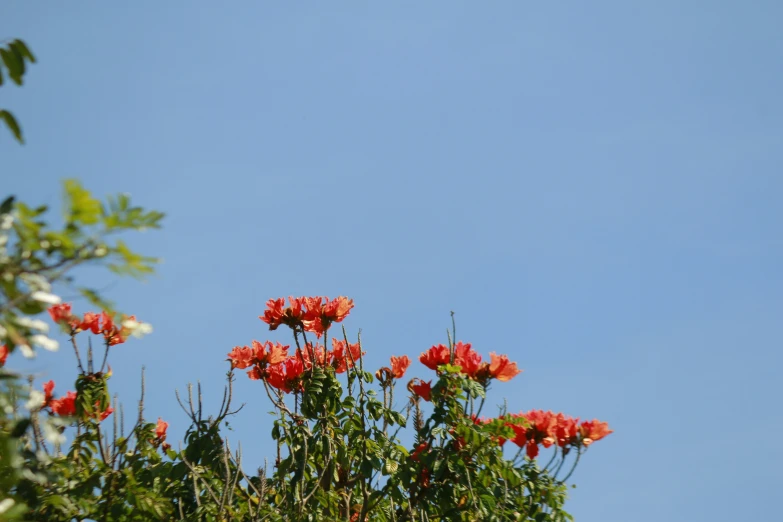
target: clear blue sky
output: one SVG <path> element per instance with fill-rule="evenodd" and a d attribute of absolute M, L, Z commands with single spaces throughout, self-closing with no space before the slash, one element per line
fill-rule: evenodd
<path fill-rule="evenodd" d="M 358 307 L 345 323 L 353 334 L 361 326 L 371 367 L 379 367 L 392 353 L 415 355 L 444 339 L 451 309 L 457 312 L 458 336 L 483 352 L 506 352 L 527 371 L 491 393 L 494 404 L 507 397 L 512 412 L 537 407 L 608 420 L 616 433 L 591 448 L 576 474 L 570 509 L 580 522 L 725 521 L 771 519 L 781 479 L 781 341 L 783 337 L 783 172 L 783 4 L 776 2 L 680 1 L 618 2 L 382 2 L 297 5 L 285 2 L 78 4 L 7 2 L 0 9 L 0 35 L 24 38 L 39 58 L 23 88 L 2 87 L 0 102 L 21 120 L 28 144 L 19 148 L 2 129 L 0 192 L 58 206 L 60 178 L 76 176 L 99 195 L 129 191 L 138 204 L 168 212 L 164 230 L 137 237 L 132 246 L 165 259 L 158 275 L 144 285 L 130 281 L 108 284 L 107 293 L 156 328 L 154 335 L 116 349 L 112 384 L 132 411 L 141 364 L 148 365 L 148 415 L 166 417 L 180 437 L 186 420 L 176 405 L 173 389 L 200 378 L 212 408 L 219 402 L 225 355 L 234 345 L 272 338 L 257 318 L 269 297 L 319 294 L 352 296 Z M 249 468 L 272 455 L 268 404 L 258 384 L 240 378 L 235 397 L 248 405 L 233 422 L 232 440 L 244 440 Z M 73 380 L 72 354 L 65 350 L 33 363 L 42 378 Z"/>

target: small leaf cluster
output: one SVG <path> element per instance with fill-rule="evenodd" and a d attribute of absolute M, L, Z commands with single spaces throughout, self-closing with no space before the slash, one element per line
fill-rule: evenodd
<path fill-rule="evenodd" d="M 4 44 L 0 43 L 0 86 L 4 85 L 6 76 L 14 83 L 19 86 L 23 85 L 24 76 L 27 70 L 27 64 L 35 63 L 36 59 L 25 43 L 18 38 Z M 12 113 L 8 110 L 0 109 L 0 118 L 5 124 L 19 143 L 24 143 L 21 127 Z"/>

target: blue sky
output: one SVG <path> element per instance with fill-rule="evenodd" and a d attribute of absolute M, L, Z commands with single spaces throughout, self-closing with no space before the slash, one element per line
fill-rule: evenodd
<path fill-rule="evenodd" d="M 169 419 L 173 436 L 186 428 L 172 391 L 200 378 L 211 408 L 219 404 L 227 350 L 255 339 L 286 340 L 257 320 L 267 298 L 288 295 L 349 295 L 358 307 L 344 323 L 352 334 L 362 327 L 369 366 L 378 368 L 391 354 L 415 355 L 444 339 L 451 309 L 456 312 L 458 337 L 484 352 L 508 353 L 526 372 L 492 391 L 492 403 L 508 398 L 509 410 L 548 409 L 609 421 L 616 433 L 592 447 L 575 475 L 570 510 L 580 522 L 768 520 L 781 478 L 779 375 L 783 334 L 783 241 L 781 235 L 783 184 L 783 37 L 779 29 L 783 3 L 711 2 L 384 2 L 311 5 L 264 2 L 102 5 L 8 3 L 2 7 L 2 37 L 23 37 L 39 58 L 22 89 L 4 86 L 0 102 L 20 119 L 28 143 L 22 148 L 0 133 L 0 192 L 58 207 L 61 178 L 77 177 L 98 195 L 129 191 L 136 203 L 167 212 L 164 230 L 132 238 L 134 248 L 165 258 L 158 275 L 144 283 L 97 278 L 122 308 L 155 325 L 154 336 L 122 346 L 112 355 L 114 388 L 132 411 L 142 363 L 148 370 L 148 416 Z M 241 378 L 235 399 L 248 404 L 232 422 L 231 440 L 243 440 L 250 469 L 273 455 L 267 402 L 257 383 Z M 65 350 L 33 362 L 41 379 L 73 380 L 72 354 Z"/>

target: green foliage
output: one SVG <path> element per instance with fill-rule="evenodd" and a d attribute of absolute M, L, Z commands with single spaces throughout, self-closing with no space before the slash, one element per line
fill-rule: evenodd
<path fill-rule="evenodd" d="M 43 219 L 48 210 L 46 206 L 32 207 L 8 197 L 0 207 L 0 245 L 0 309 L 0 341 L 7 343 L 10 348 L 21 345 L 32 346 L 33 329 L 18 321 L 20 317 L 39 314 L 58 299 L 51 292 L 53 283 L 65 284 L 98 307 L 113 313 L 113 306 L 99 295 L 94 289 L 74 284 L 67 273 L 81 264 L 103 264 L 116 274 L 142 277 L 153 272 L 158 259 L 136 253 L 121 239 L 115 237 L 118 233 L 158 228 L 164 214 L 131 206 L 128 195 L 120 195 L 104 204 L 73 179 L 65 181 L 65 225 L 59 229 L 50 228 Z"/>
<path fill-rule="evenodd" d="M 42 394 L 0 364 L 0 522 L 90 520 L 112 522 L 160 520 L 203 521 L 442 521 L 513 520 L 560 522 L 573 520 L 564 510 L 566 484 L 585 446 L 581 442 L 556 448 L 545 467 L 519 453 L 509 460 L 498 441 L 513 439 L 516 427 L 528 428 L 527 420 L 478 422 L 489 381 L 468 378 L 457 364 L 439 366 L 427 415 L 421 398 L 410 394 L 401 412 L 393 407 L 398 380 L 387 367 L 375 374 L 365 370 L 362 355 L 352 356 L 343 377 L 331 365 L 310 363 L 289 394 L 270 386 L 265 373 L 259 381 L 274 408 L 273 445 L 276 455 L 274 466 L 249 475 L 243 470 L 241 446 L 233 450 L 221 430 L 240 409 L 232 410 L 234 369 L 229 370 L 222 403 L 215 417 L 203 415 L 201 386 L 180 404 L 190 419 L 183 446 L 173 450 L 166 441 L 166 424 L 148 422 L 144 416 L 144 380 L 135 424 L 126 432 L 124 410 L 110 393 L 106 362 L 115 341 L 123 342 L 133 325 L 115 325 L 103 317 L 99 327 L 88 329 L 74 315 L 58 319 L 77 355 L 75 391 L 55 397 Z M 124 193 L 101 202 L 75 180 L 65 180 L 63 227 L 53 228 L 46 223 L 46 206 L 31 207 L 10 197 L 0 203 L 0 345 L 6 345 L 12 355 L 35 356 L 35 347 L 56 349 L 57 341 L 46 336 L 48 328 L 37 316 L 60 300 L 52 288 L 68 287 L 112 317 L 117 314 L 97 290 L 76 284 L 69 273 L 81 265 L 103 265 L 115 274 L 142 277 L 153 272 L 157 259 L 134 252 L 117 234 L 159 228 L 163 214 L 135 207 Z M 19 86 L 34 56 L 23 42 L 17 39 L 0 48 L 0 86 L 6 77 Z M 96 372 L 91 341 L 83 364 L 78 342 L 92 331 L 103 337 L 104 358 Z M 20 126 L 9 112 L 0 110 L 0 117 L 21 143 Z M 414 448 L 407 448 L 399 436 L 403 429 L 413 430 Z M 297 348 L 306 331 L 292 327 Z M 450 361 L 455 362 L 456 347 L 449 339 Z M 568 458 L 571 471 L 558 478 Z"/>
<path fill-rule="evenodd" d="M 20 87 L 23 83 L 24 77 L 27 67 L 27 63 L 35 63 L 36 59 L 27 46 L 22 40 L 16 39 L 0 46 L 0 87 L 5 83 L 5 74 L 14 83 Z M 24 142 L 20 126 L 12 113 L 6 110 L 0 110 L 0 118 L 20 143 Z"/>
<path fill-rule="evenodd" d="M 132 206 L 127 195 L 120 195 L 104 204 L 73 179 L 65 183 L 65 219 L 62 228 L 49 227 L 45 219 L 48 209 L 44 206 L 32 207 L 9 196 L 0 203 L 0 346 L 11 352 L 12 358 L 19 350 L 27 357 L 34 357 L 36 348 L 56 349 L 58 343 L 47 335 L 48 326 L 37 317 L 60 299 L 54 292 L 55 286 L 77 292 L 93 304 L 114 315 L 113 306 L 95 290 L 76 284 L 69 272 L 81 265 L 105 264 L 114 273 L 139 277 L 153 272 L 157 259 L 135 253 L 117 235 L 124 232 L 158 228 L 163 214 Z M 53 520 L 83 511 L 93 501 L 72 494 L 99 483 L 107 464 L 92 469 L 93 446 L 103 444 L 90 429 L 80 434 L 66 461 L 41 451 L 46 432 L 55 438 L 64 427 L 60 419 L 40 418 L 34 407 L 29 411 L 22 406 L 28 398 L 28 389 L 21 384 L 21 377 L 0 367 L 0 503 L 0 521 L 28 519 L 29 509 L 40 510 Z M 76 404 L 77 416 L 93 420 L 108 407 L 110 401 L 105 374 L 82 374 L 75 385 L 79 394 Z M 140 494 L 137 513 L 158 513 L 163 502 L 154 502 L 155 496 Z M 72 489 L 75 483 L 85 484 L 84 489 Z M 83 466 L 75 466 L 72 458 Z"/>

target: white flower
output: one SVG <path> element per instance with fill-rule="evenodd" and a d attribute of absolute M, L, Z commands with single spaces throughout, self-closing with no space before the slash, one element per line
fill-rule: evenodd
<path fill-rule="evenodd" d="M 7 332 L 7 331 L 1 324 L 0 327 L 0 338 L 4 338 L 6 336 Z"/>
<path fill-rule="evenodd" d="M 59 344 L 57 340 L 51 339 L 44 335 L 38 334 L 31 336 L 31 340 L 35 345 L 40 346 L 45 349 L 49 351 L 57 351 L 59 348 Z"/>
<path fill-rule="evenodd" d="M 8 230 L 12 227 L 14 219 L 11 214 L 2 214 L 0 217 L 0 230 Z"/>
<path fill-rule="evenodd" d="M 51 292 L 51 285 L 49 281 L 44 277 L 38 274 L 25 272 L 19 275 L 20 279 L 21 279 L 31 286 L 31 289 L 39 290 L 45 292 Z"/>
<path fill-rule="evenodd" d="M 28 401 L 25 404 L 25 408 L 30 411 L 39 410 L 42 406 L 45 400 L 45 396 L 42 391 L 36 390 L 31 390 Z"/>
<path fill-rule="evenodd" d="M 66 441 L 66 437 L 50 422 L 46 422 L 42 424 L 45 439 L 52 444 L 62 444 Z"/>
<path fill-rule="evenodd" d="M 25 344 L 22 344 L 18 346 L 21 352 L 24 357 L 30 359 L 35 358 L 35 353 L 29 345 Z"/>
<path fill-rule="evenodd" d="M 15 501 L 11 498 L 7 498 L 1 501 L 0 502 L 0 514 L 2 514 L 6 512 L 12 507 L 15 505 Z"/>
<path fill-rule="evenodd" d="M 36 291 L 31 294 L 32 299 L 41 302 L 53 305 L 61 303 L 61 298 L 57 295 L 46 292 L 40 291 Z"/>
<path fill-rule="evenodd" d="M 15 322 L 20 326 L 28 328 L 45 332 L 48 332 L 49 328 L 48 324 L 40 320 L 36 319 L 31 319 L 27 317 L 20 317 L 16 318 Z"/>
<path fill-rule="evenodd" d="M 135 337 L 140 338 L 145 335 L 150 334 L 153 330 L 152 326 L 148 323 L 143 323 L 130 319 L 129 319 L 122 322 L 122 326 L 130 331 L 131 335 Z"/>

